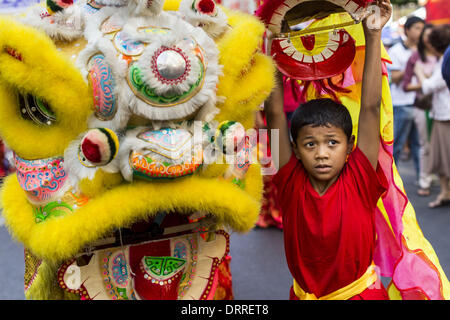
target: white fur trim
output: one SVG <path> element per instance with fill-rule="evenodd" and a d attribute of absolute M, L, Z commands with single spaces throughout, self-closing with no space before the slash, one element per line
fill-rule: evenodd
<path fill-rule="evenodd" d="M 127 5 L 128 0 L 95 0 L 95 1 L 97 4 L 111 7 L 121 7 Z"/>
<path fill-rule="evenodd" d="M 142 15 L 153 16 L 157 15 L 161 13 L 163 8 L 164 0 L 128 0 L 128 7 L 132 15 L 138 15 L 136 16 Z"/>
<path fill-rule="evenodd" d="M 180 4 L 179 10 L 186 21 L 193 25 L 195 27 L 202 27 L 209 36 L 216 38 L 223 34 L 227 30 L 228 26 L 228 18 L 220 6 L 216 5 L 217 15 L 213 16 L 194 11 L 192 7 L 194 0 L 183 0 Z"/>
<path fill-rule="evenodd" d="M 20 21 L 23 23 L 31 26 L 42 31 L 54 40 L 67 41 L 72 41 L 81 37 L 82 37 L 85 23 L 84 20 L 84 12 L 81 6 L 85 2 L 80 2 L 52 15 L 48 16 L 44 16 L 48 11 L 42 7 L 35 7 Z"/>
<path fill-rule="evenodd" d="M 97 171 L 98 167 L 89 168 L 81 164 L 79 160 L 79 148 L 81 141 L 85 134 L 84 132 L 83 134 L 79 135 L 78 138 L 70 143 L 64 154 L 64 168 L 68 176 L 69 180 L 72 184 L 72 187 L 77 188 L 80 181 L 86 178 L 90 180 L 94 178 Z"/>

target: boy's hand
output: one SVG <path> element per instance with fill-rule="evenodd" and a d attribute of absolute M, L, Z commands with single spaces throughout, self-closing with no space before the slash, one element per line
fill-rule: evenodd
<path fill-rule="evenodd" d="M 369 9 L 372 13 L 363 20 L 363 25 L 365 32 L 381 31 L 383 27 L 384 27 L 391 17 L 392 13 L 392 6 L 390 0 L 375 0 L 373 5 L 370 6 Z"/>

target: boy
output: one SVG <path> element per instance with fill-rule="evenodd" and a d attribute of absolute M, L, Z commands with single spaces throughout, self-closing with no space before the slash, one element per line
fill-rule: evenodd
<path fill-rule="evenodd" d="M 269 129 L 279 129 L 279 171 L 273 180 L 278 189 L 283 216 L 285 249 L 288 266 L 295 281 L 290 294 L 291 299 L 389 299 L 383 285 L 373 286 L 377 278 L 372 261 L 375 244 L 374 215 L 377 201 L 386 189 L 387 181 L 378 165 L 379 132 L 381 93 L 381 29 L 389 19 L 392 11 L 389 0 L 380 0 L 378 4 L 380 13 L 378 28 L 370 28 L 367 18 L 363 23 L 366 45 L 357 146 L 352 153 L 355 138 L 352 134 L 352 123 L 350 115 L 345 107 L 329 99 L 312 100 L 300 106 L 293 114 L 291 124 L 292 146 L 290 140 L 287 123 L 283 110 L 283 91 L 281 85 L 281 76 L 278 72 L 278 86 L 266 103 L 265 110 Z"/>

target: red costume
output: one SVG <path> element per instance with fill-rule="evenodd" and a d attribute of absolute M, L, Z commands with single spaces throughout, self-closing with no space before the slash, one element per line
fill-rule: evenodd
<path fill-rule="evenodd" d="M 283 216 L 285 250 L 288 266 L 295 280 L 305 292 L 311 293 L 318 297 L 322 297 L 348 285 L 361 277 L 372 263 L 375 244 L 375 225 L 374 218 L 377 201 L 387 188 L 387 181 L 380 167 L 375 171 L 366 157 L 357 147 L 350 155 L 336 182 L 320 197 L 311 184 L 308 175 L 300 162 L 293 153 L 290 160 L 275 176 L 274 182 L 278 189 L 278 194 Z M 381 289 L 368 289 L 358 297 L 364 299 L 365 295 L 370 295 L 370 299 L 388 299 L 385 290 L 382 286 Z M 291 289 L 291 299 L 295 296 Z"/>

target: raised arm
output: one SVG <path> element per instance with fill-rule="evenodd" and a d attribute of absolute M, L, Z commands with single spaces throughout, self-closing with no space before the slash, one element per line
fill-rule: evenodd
<path fill-rule="evenodd" d="M 361 108 L 359 118 L 358 135 L 357 144 L 360 149 L 366 156 L 375 170 L 377 165 L 380 137 L 380 107 L 382 95 L 382 80 L 381 57 L 381 31 L 391 16 L 392 8 L 389 0 L 380 0 L 376 3 L 379 10 L 363 21 L 363 25 L 365 37 L 365 58 L 361 94 Z"/>
<path fill-rule="evenodd" d="M 289 162 L 292 153 L 292 149 L 287 121 L 284 110 L 284 99 L 283 78 L 281 73 L 277 70 L 276 73 L 276 85 L 270 96 L 266 101 L 264 107 L 264 111 L 266 116 L 267 124 L 269 131 L 269 136 L 272 136 L 272 130 L 278 130 L 278 141 L 271 141 L 271 146 L 278 146 L 278 158 L 276 150 L 272 150 L 272 155 L 275 166 L 279 169 Z"/>

